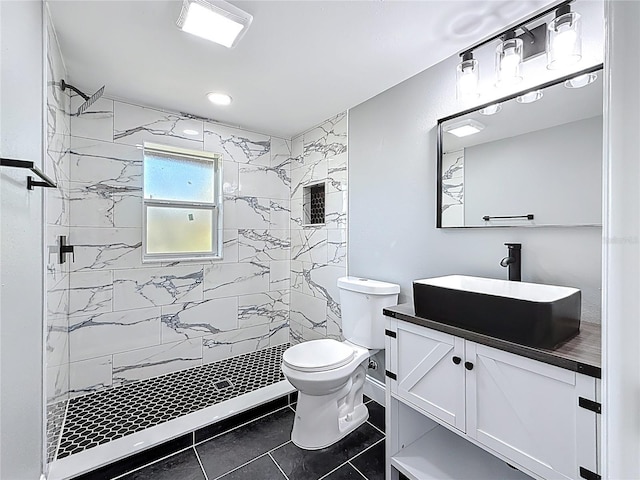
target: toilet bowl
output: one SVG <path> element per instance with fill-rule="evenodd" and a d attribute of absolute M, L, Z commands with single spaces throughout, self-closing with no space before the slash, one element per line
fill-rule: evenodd
<path fill-rule="evenodd" d="M 287 379 L 299 392 L 291 439 L 299 447 L 312 450 L 326 447 L 338 441 L 366 421 L 368 417 L 368 411 L 362 400 L 369 357 L 385 347 L 383 308 L 397 304 L 400 287 L 395 284 L 355 277 L 341 277 L 337 282 L 340 293 L 340 303 L 342 331 L 346 340 L 342 342 L 330 339 L 308 341 L 291 347 L 285 351 L 281 368 Z"/>
<path fill-rule="evenodd" d="M 320 449 L 331 445 L 355 429 L 368 419 L 368 411 L 363 402 L 363 389 L 369 357 L 378 350 L 372 351 L 346 341 L 340 342 L 330 339 L 323 339 L 306 342 L 289 348 L 283 356 L 282 371 L 293 386 L 299 391 L 294 424 L 291 438 L 293 443 L 301 448 L 311 450 Z"/>

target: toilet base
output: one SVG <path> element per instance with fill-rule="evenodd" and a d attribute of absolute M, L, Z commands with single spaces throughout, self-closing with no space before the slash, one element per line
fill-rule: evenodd
<path fill-rule="evenodd" d="M 335 443 L 363 424 L 369 418 L 369 412 L 363 401 L 363 381 L 365 374 L 364 368 L 360 366 L 356 374 L 338 391 L 328 395 L 312 396 L 299 391 L 291 439 L 294 444 L 303 449 L 314 450 L 325 448 Z"/>

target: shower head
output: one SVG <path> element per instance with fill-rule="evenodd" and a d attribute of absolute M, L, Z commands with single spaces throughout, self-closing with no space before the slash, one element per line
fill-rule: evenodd
<path fill-rule="evenodd" d="M 93 95 L 89 96 L 84 93 L 74 86 L 66 83 L 63 78 L 60 82 L 61 89 L 63 92 L 67 88 L 71 89 L 83 98 L 85 102 L 79 106 L 76 115 L 80 115 L 86 111 L 89 107 L 103 95 L 105 87 L 104 85 L 97 91 Z"/>

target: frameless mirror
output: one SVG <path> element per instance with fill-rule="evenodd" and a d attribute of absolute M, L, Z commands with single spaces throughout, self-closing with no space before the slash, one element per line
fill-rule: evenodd
<path fill-rule="evenodd" d="M 551 226 L 601 225 L 602 144 L 603 96 L 601 65 L 512 96 L 438 121 L 438 182 L 437 227 Z"/>

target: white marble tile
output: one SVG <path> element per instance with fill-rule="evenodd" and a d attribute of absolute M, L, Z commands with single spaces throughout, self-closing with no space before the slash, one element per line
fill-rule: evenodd
<path fill-rule="evenodd" d="M 70 222 L 70 209 L 69 186 L 68 182 L 57 182 L 57 188 L 46 189 L 46 221 L 47 225 L 69 226 Z"/>
<path fill-rule="evenodd" d="M 327 229 L 327 248 L 328 252 L 327 257 L 327 263 L 333 265 L 346 267 L 347 245 L 347 229 Z"/>
<path fill-rule="evenodd" d="M 140 268 L 144 266 L 141 261 L 141 252 L 142 236 L 140 228 L 92 228 L 70 227 L 70 244 L 75 245 L 75 261 L 71 265 L 72 271 L 104 270 L 111 269 Z"/>
<path fill-rule="evenodd" d="M 203 338 L 202 342 L 202 356 L 203 364 L 210 363 L 234 356 L 259 350 L 270 345 L 270 329 L 268 324 L 261 325 L 238 329 L 231 331 L 217 334 Z"/>
<path fill-rule="evenodd" d="M 70 389 L 70 396 L 73 397 L 90 393 L 112 386 L 112 355 L 94 358 L 82 361 L 74 362 L 69 365 Z"/>
<path fill-rule="evenodd" d="M 69 289 L 68 278 L 67 281 L 61 281 L 56 283 L 55 286 L 48 287 L 46 294 L 46 301 L 47 315 L 52 316 L 67 315 L 69 310 Z"/>
<path fill-rule="evenodd" d="M 204 297 L 208 299 L 265 292 L 269 290 L 269 265 L 255 262 L 249 263 L 240 263 L 218 264 L 210 265 L 205 267 L 204 278 Z"/>
<path fill-rule="evenodd" d="M 339 291 L 337 285 L 337 280 L 346 275 L 346 268 L 338 266 L 315 264 L 303 262 L 304 274 L 304 288 L 303 293 L 317 297 L 321 297 L 327 300 L 328 308 L 332 310 L 339 304 Z"/>
<path fill-rule="evenodd" d="M 206 335 L 232 330 L 238 327 L 238 298 L 234 297 L 222 298 L 162 307 L 162 342 L 165 343 L 199 337 Z"/>
<path fill-rule="evenodd" d="M 305 163 L 302 167 L 291 170 L 291 191 L 290 195 L 291 199 L 302 198 L 303 194 L 303 187 L 307 185 L 317 183 L 326 179 L 328 174 L 328 163 L 326 159 L 322 158 L 318 158 L 313 162 L 305 160 Z"/>
<path fill-rule="evenodd" d="M 339 155 L 332 157 L 327 160 L 327 193 L 342 192 L 348 190 L 348 174 L 347 163 L 348 157 L 346 152 Z"/>
<path fill-rule="evenodd" d="M 308 262 L 326 264 L 327 262 L 327 231 L 323 228 L 307 228 L 303 230 L 291 230 L 291 260 L 304 261 Z"/>
<path fill-rule="evenodd" d="M 203 265 L 198 265 L 186 266 L 162 267 L 113 271 L 113 309 L 117 311 L 156 306 L 160 306 L 186 302 L 203 300 Z"/>
<path fill-rule="evenodd" d="M 205 150 L 223 154 L 225 161 L 232 161 L 240 163 L 247 163 L 266 166 L 270 166 L 270 137 L 263 135 L 217 124 L 209 122 L 205 122 L 205 131 L 204 146 Z"/>
<path fill-rule="evenodd" d="M 289 342 L 293 345 L 304 342 L 303 333 L 304 329 L 302 325 L 297 323 L 298 322 L 291 321 L 289 331 Z"/>
<path fill-rule="evenodd" d="M 290 206 L 290 201 L 287 199 L 278 199 L 276 200 L 270 199 L 270 228 L 275 229 L 290 229 L 290 219 L 291 215 Z"/>
<path fill-rule="evenodd" d="M 292 144 L 291 140 L 284 139 L 276 137 L 271 137 L 271 160 L 270 164 L 272 168 L 284 169 L 289 176 L 292 158 Z"/>
<path fill-rule="evenodd" d="M 132 351 L 113 355 L 113 384 L 120 384 L 149 378 L 196 366 L 202 364 L 202 345 L 200 339 L 190 339 Z"/>
<path fill-rule="evenodd" d="M 290 204 L 290 230 L 300 230 L 304 228 L 303 226 L 304 214 L 303 197 L 299 196 L 291 199 Z"/>
<path fill-rule="evenodd" d="M 238 196 L 240 191 L 239 168 L 240 164 L 235 162 L 229 161 L 223 161 L 223 192 L 224 196 L 232 198 Z"/>
<path fill-rule="evenodd" d="M 203 149 L 202 133 L 203 129 L 203 121 L 175 113 L 165 112 L 153 109 L 116 101 L 114 105 L 114 121 L 113 126 L 114 130 L 113 137 L 114 142 L 132 145 L 141 145 L 144 141 L 199 150 Z M 186 130 L 194 130 L 200 132 L 198 136 L 191 136 L 183 132 Z"/>
<path fill-rule="evenodd" d="M 296 291 L 303 294 L 305 281 L 304 278 L 304 262 L 300 261 L 292 260 L 290 263 L 291 267 L 290 276 L 290 288 L 292 292 Z"/>
<path fill-rule="evenodd" d="M 70 136 L 66 133 L 57 132 L 54 130 L 48 130 L 48 134 L 46 148 L 46 154 L 44 158 L 44 166 L 43 171 L 57 183 L 65 182 L 69 180 L 69 175 L 70 159 L 69 155 L 70 145 Z M 52 126 L 48 125 L 48 128 L 59 128 L 56 126 Z"/>
<path fill-rule="evenodd" d="M 250 295 L 246 295 L 238 297 L 238 324 L 239 328 L 246 328 L 252 326 L 268 323 L 288 323 L 289 315 L 289 293 L 285 290 Z"/>
<path fill-rule="evenodd" d="M 142 227 L 143 219 L 142 196 L 142 190 L 135 188 L 126 188 L 120 188 L 114 192 L 112 196 L 113 204 L 113 222 L 115 227 Z"/>
<path fill-rule="evenodd" d="M 288 199 L 290 195 L 290 184 L 291 180 L 288 173 L 288 168 L 264 166 L 248 164 L 239 166 L 239 194 L 242 196 L 256 196 L 267 197 L 275 199 Z"/>
<path fill-rule="evenodd" d="M 271 209 L 270 200 L 265 198 L 251 197 L 229 197 L 225 196 L 223 207 L 224 211 L 223 216 L 224 228 L 231 229 L 264 229 L 269 228 L 270 224 Z"/>
<path fill-rule="evenodd" d="M 347 228 L 347 208 L 348 204 L 346 191 L 342 192 L 332 193 L 326 195 L 325 216 L 325 223 L 328 228 Z"/>
<path fill-rule="evenodd" d="M 71 118 L 70 127 L 72 136 L 113 142 L 113 121 L 114 101 L 103 97 L 94 102 L 85 112 L 78 116 L 77 113 L 78 108 L 85 100 L 75 93 L 71 97 Z M 93 94 L 92 91 L 89 95 Z"/>
<path fill-rule="evenodd" d="M 124 186 L 142 188 L 142 163 L 143 159 L 142 150 L 133 146 L 82 138 L 72 137 L 70 154 L 71 158 L 70 179 L 75 182 L 88 183 L 101 183 L 114 186 Z"/>
<path fill-rule="evenodd" d="M 328 338 L 331 338 L 335 340 L 342 341 L 344 340 L 344 337 L 342 329 L 342 324 L 341 317 L 334 312 L 328 309 L 327 316 L 327 330 L 326 334 Z"/>
<path fill-rule="evenodd" d="M 292 139 L 291 144 L 291 155 L 290 166 L 291 170 L 298 168 L 304 165 L 303 144 L 303 135 L 300 135 Z"/>
<path fill-rule="evenodd" d="M 113 286 L 112 275 L 112 271 L 81 272 L 74 272 L 70 274 L 69 297 L 69 315 L 85 315 L 99 313 L 103 313 L 112 311 Z"/>
<path fill-rule="evenodd" d="M 278 260 L 285 260 L 289 258 L 290 250 L 290 245 L 289 230 L 278 230 L 274 229 L 268 230 L 254 230 L 240 229 L 238 232 L 238 240 L 239 250 L 238 257 L 240 262 L 262 262 Z"/>
<path fill-rule="evenodd" d="M 273 261 L 269 263 L 270 269 L 270 291 L 281 290 L 290 290 L 291 263 L 288 259 L 283 261 Z"/>
<path fill-rule="evenodd" d="M 314 330 L 322 335 L 326 335 L 327 321 L 327 303 L 325 299 L 314 297 L 297 292 L 291 291 L 291 302 L 290 317 L 292 322 L 297 322 L 303 326 Z"/>
<path fill-rule="evenodd" d="M 77 361 L 160 344 L 160 307 L 80 316 L 69 318 L 69 329 L 70 361 Z"/>
<path fill-rule="evenodd" d="M 58 366 L 68 364 L 69 360 L 68 328 L 66 315 L 49 315 L 47 317 L 46 344 L 46 363 L 47 367 Z"/>
<path fill-rule="evenodd" d="M 48 367 L 46 370 L 46 400 L 48 404 L 53 403 L 67 399 L 69 390 L 69 371 L 68 366 L 65 365 L 63 369 L 61 366 Z"/>
<path fill-rule="evenodd" d="M 337 156 L 347 151 L 347 113 L 343 112 L 328 120 L 317 127 L 309 131 L 304 133 L 304 161 L 306 166 L 308 163 L 314 163 L 319 159 L 325 159 Z"/>
<path fill-rule="evenodd" d="M 70 221 L 72 226 L 93 227 L 109 227 L 113 226 L 113 202 L 112 193 L 113 189 L 110 186 L 98 183 L 74 183 L 70 184 L 69 192 L 70 216 Z"/>
<path fill-rule="evenodd" d="M 269 336 L 270 334 L 269 345 L 271 346 L 280 345 L 289 342 L 289 338 L 290 334 L 289 329 L 289 321 L 276 324 L 271 324 L 270 329 Z"/>
<path fill-rule="evenodd" d="M 223 258 L 216 262 L 223 263 L 233 263 L 238 262 L 239 255 L 238 254 L 239 249 L 238 242 L 238 229 L 224 229 L 223 232 Z"/>

